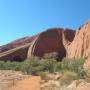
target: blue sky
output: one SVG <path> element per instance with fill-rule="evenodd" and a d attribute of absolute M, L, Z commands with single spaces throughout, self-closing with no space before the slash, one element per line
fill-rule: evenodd
<path fill-rule="evenodd" d="M 74 29 L 78 28 L 81 24 L 85 23 L 89 18 L 90 20 L 90 0 L 0 0 L 0 45 L 6 44 L 7 43 L 18 38 L 27 36 L 31 36 L 44 30 L 48 28 L 57 27 L 61 27 Z"/>

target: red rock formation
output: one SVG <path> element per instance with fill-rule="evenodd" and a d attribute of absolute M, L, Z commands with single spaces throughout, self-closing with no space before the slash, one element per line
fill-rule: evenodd
<path fill-rule="evenodd" d="M 32 55 L 36 56 L 40 56 L 41 58 L 44 54 L 52 52 L 58 52 L 59 53 L 59 57 L 62 58 L 66 56 L 66 48 L 65 48 L 67 44 L 68 47 L 68 43 L 72 42 L 72 41 L 74 37 L 75 32 L 70 30 L 69 29 L 65 30 L 61 28 L 52 28 L 54 29 L 50 29 L 44 32 L 40 33 L 40 34 L 33 42 L 30 48 L 29 47 L 28 56 L 29 59 Z M 65 47 L 64 45 L 65 43 Z"/>
<path fill-rule="evenodd" d="M 37 36 L 38 35 L 30 37 L 25 37 L 11 42 L 8 44 L 1 46 L 0 47 L 0 53 L 10 50 L 14 48 L 16 48 L 20 46 L 26 45 L 28 43 L 32 42 Z"/>
<path fill-rule="evenodd" d="M 11 49 L 2 53 L 0 53 L 0 61 L 24 61 L 27 57 L 27 53 L 30 46 L 30 43 L 13 49 Z"/>
<path fill-rule="evenodd" d="M 84 66 L 84 68 L 89 76 L 90 74 L 90 21 L 87 22 L 87 23 L 79 28 L 80 29 L 76 31 L 76 33 L 75 37 L 73 41 L 69 46 L 67 50 L 67 56 L 70 58 L 75 57 L 73 58 L 78 58 L 82 57 L 86 58 Z"/>
<path fill-rule="evenodd" d="M 22 61 L 26 59 L 27 57 L 27 53 L 32 41 L 36 38 L 37 35 L 32 37 L 27 37 L 16 40 L 6 45 L 0 47 L 0 60 L 7 61 Z"/>
<path fill-rule="evenodd" d="M 59 57 L 62 58 L 66 56 L 66 51 L 68 46 L 72 41 L 74 37 L 75 33 L 76 32 L 69 29 L 55 28 L 52 29 L 50 29 L 39 34 L 32 37 L 27 37 L 16 40 L 6 45 L 0 47 L 0 60 L 2 60 L 9 61 L 7 60 L 14 61 L 19 61 L 19 59 L 21 60 L 25 60 L 23 59 L 27 58 L 27 51 L 28 53 L 28 58 L 29 58 L 34 55 L 34 56 L 38 56 L 42 57 L 44 54 L 49 53 L 55 52 L 59 53 Z M 29 48 L 29 52 L 28 50 Z"/>
<path fill-rule="evenodd" d="M 79 30 L 77 30 L 75 37 L 73 41 L 68 48 L 67 52 L 69 53 L 67 53 L 68 57 L 73 57 L 77 58 L 84 57 L 88 58 L 89 55 L 90 57 L 90 21 L 86 23 L 86 24 L 79 28 Z"/>
<path fill-rule="evenodd" d="M 62 32 L 63 38 L 62 39 L 64 47 L 66 48 L 66 52 L 68 47 L 70 44 L 71 44 L 75 36 L 75 32 L 77 32 L 73 30 L 73 31 L 69 29 L 67 29 L 63 30 L 63 34 Z"/>

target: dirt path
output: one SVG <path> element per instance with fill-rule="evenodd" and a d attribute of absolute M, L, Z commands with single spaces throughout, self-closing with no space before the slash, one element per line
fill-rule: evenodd
<path fill-rule="evenodd" d="M 36 76 L 32 76 L 32 77 L 22 80 L 16 82 L 15 85 L 11 86 L 8 90 L 40 90 L 40 77 Z"/>

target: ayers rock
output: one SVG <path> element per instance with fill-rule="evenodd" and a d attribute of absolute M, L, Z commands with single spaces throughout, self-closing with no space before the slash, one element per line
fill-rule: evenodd
<path fill-rule="evenodd" d="M 69 46 L 67 50 L 67 55 L 70 59 L 71 57 L 78 58 L 83 57 L 88 58 L 90 55 L 90 22 L 89 20 L 86 24 L 81 26 L 76 32 L 76 33 L 75 37 L 73 41 Z"/>
<path fill-rule="evenodd" d="M 21 61 L 25 59 L 26 59 L 28 50 L 30 46 L 32 41 L 36 38 L 37 34 L 36 36 L 30 37 L 25 37 L 14 41 L 8 44 L 1 46 L 0 47 L 0 60 L 7 61 Z"/>
<path fill-rule="evenodd" d="M 77 58 L 84 57 L 86 59 L 85 62 L 84 67 L 89 75 L 90 75 L 90 21 L 88 21 L 88 22 L 79 28 L 76 32 L 76 33 L 75 37 L 73 41 L 68 47 L 67 52 L 67 56 L 70 58 L 74 58 L 72 57 Z"/>
<path fill-rule="evenodd" d="M 32 37 L 27 37 L 16 40 L 6 45 L 2 46 L 0 46 L 0 60 L 7 61 L 9 60 L 14 61 L 20 61 L 24 60 L 28 57 L 29 58 L 32 56 L 38 56 L 42 57 L 44 54 L 53 52 L 57 52 L 59 53 L 59 57 L 61 58 L 65 57 L 67 52 L 67 48 L 71 43 L 73 40 L 75 35 L 75 31 L 74 31 L 70 29 L 56 28 L 51 28 L 53 29 L 49 29 L 36 35 Z"/>
<path fill-rule="evenodd" d="M 28 57 L 29 59 L 32 55 L 41 57 L 45 55 L 46 53 L 57 52 L 59 54 L 59 58 L 62 58 L 66 56 L 66 54 L 67 50 L 66 50 L 68 45 L 72 42 L 75 34 L 75 31 L 68 29 L 56 28 L 52 28 L 54 29 L 48 29 L 47 31 L 40 33 L 38 37 L 32 42 L 32 44 L 29 49 L 28 53 Z"/>
<path fill-rule="evenodd" d="M 56 28 L 52 28 L 40 33 L 36 35 L 31 37 L 27 37 L 16 40 L 6 45 L 2 46 L 0 46 L 0 60 L 7 61 L 9 60 L 14 61 L 21 61 L 27 59 L 25 58 L 30 58 L 32 56 L 37 56 L 42 57 L 46 54 L 48 53 L 57 52 L 59 54 L 59 58 L 61 59 L 66 56 L 70 58 L 76 58 L 85 57 L 86 59 L 85 66 L 84 64 L 85 69 L 86 69 L 90 70 L 90 69 L 88 69 L 90 66 L 90 36 L 90 22 L 89 20 L 86 24 L 82 25 L 79 29 L 75 31 L 70 29 Z"/>

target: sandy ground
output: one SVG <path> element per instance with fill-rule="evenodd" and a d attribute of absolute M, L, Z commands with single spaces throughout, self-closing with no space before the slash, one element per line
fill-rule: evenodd
<path fill-rule="evenodd" d="M 18 72 L 10 70 L 0 70 L 0 90 L 4 90 L 5 89 L 13 84 L 13 81 L 18 80 L 20 80 L 30 77 L 29 75 L 27 76 L 28 75 L 23 75 L 23 73 L 22 72 Z"/>
<path fill-rule="evenodd" d="M 26 78 L 26 79 L 15 82 L 16 83 L 7 89 L 8 90 L 40 90 L 40 77 L 38 76 L 31 76 L 30 78 Z"/>

